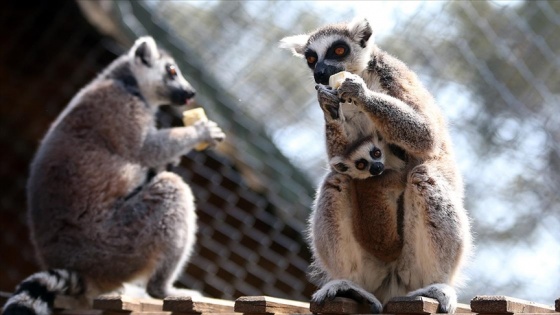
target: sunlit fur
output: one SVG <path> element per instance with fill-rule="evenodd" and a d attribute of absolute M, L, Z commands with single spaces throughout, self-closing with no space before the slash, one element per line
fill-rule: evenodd
<path fill-rule="evenodd" d="M 454 312 L 457 302 L 456 288 L 460 283 L 461 270 L 471 251 L 471 239 L 469 219 L 463 205 L 463 183 L 456 163 L 445 120 L 430 94 L 422 85 L 415 74 L 402 62 L 378 48 L 374 43 L 370 23 L 360 17 L 347 24 L 327 25 L 309 34 L 287 37 L 281 40 L 281 46 L 300 58 L 311 51 L 317 55 L 317 64 L 310 65 L 311 71 L 317 71 L 315 65 L 329 65 L 329 71 L 345 70 L 353 74 L 335 91 L 321 84 L 317 86 L 318 101 L 324 113 L 327 156 L 332 167 L 320 184 L 310 217 L 308 240 L 313 253 L 311 277 L 320 288 L 312 297 L 313 302 L 321 303 L 336 296 L 345 296 L 369 303 L 374 314 L 381 312 L 383 305 L 393 297 L 406 295 L 431 297 L 440 301 L 439 312 Z M 402 167 L 384 171 L 381 175 L 366 177 L 353 173 L 352 177 L 337 171 L 334 166 L 361 138 L 377 133 L 390 148 L 382 152 L 402 162 Z M 326 50 L 338 41 L 343 41 L 351 50 L 346 58 L 326 60 Z M 367 150 L 357 152 L 365 156 Z"/>

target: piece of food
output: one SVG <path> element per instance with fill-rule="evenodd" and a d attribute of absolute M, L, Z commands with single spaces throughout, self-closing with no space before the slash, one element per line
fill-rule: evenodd
<path fill-rule="evenodd" d="M 342 71 L 340 72 L 339 72 L 330 76 L 329 81 L 329 86 L 330 86 L 334 89 L 338 89 L 342 83 L 347 78 L 351 75 L 351 73 L 346 71 Z"/>
<path fill-rule="evenodd" d="M 189 126 L 192 125 L 198 121 L 202 120 L 203 121 L 208 121 L 207 117 L 203 108 L 193 108 L 195 109 L 188 110 L 183 112 L 183 122 L 185 126 Z M 197 144 L 194 149 L 198 151 L 201 151 L 205 149 L 209 146 L 209 143 L 203 142 L 198 144 Z"/>

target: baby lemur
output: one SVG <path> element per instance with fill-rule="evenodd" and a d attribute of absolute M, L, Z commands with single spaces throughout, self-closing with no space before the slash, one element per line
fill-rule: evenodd
<path fill-rule="evenodd" d="M 311 299 L 318 304 L 341 295 L 370 303 L 373 313 L 381 312 L 384 304 L 393 297 L 406 295 L 431 297 L 439 300 L 439 312 L 454 312 L 457 302 L 455 287 L 462 267 L 471 250 L 471 236 L 468 216 L 463 204 L 463 186 L 444 118 L 429 92 L 422 86 L 416 75 L 399 60 L 383 51 L 373 43 L 372 28 L 366 19 L 356 18 L 352 22 L 325 26 L 309 34 L 286 37 L 281 42 L 281 47 L 289 49 L 297 56 L 305 58 L 314 75 L 319 103 L 324 112 L 327 152 L 332 168 L 325 176 L 318 190 L 310 220 L 308 239 L 313 253 L 312 276 L 320 287 Z M 364 176 L 344 174 L 333 160 L 358 146 L 361 139 L 376 132 L 386 144 L 385 154 L 401 161 L 402 165 L 374 176 L 368 171 Z M 328 87 L 329 77 L 341 71 L 353 73 L 336 90 Z"/>
<path fill-rule="evenodd" d="M 4 307 L 3 314 L 50 314 L 56 294 L 75 296 L 86 308 L 97 294 L 122 290 L 123 283 L 145 279 L 147 292 L 151 297 L 162 298 L 169 295 L 201 295 L 195 291 L 176 288 L 172 286 L 192 252 L 197 227 L 194 200 L 191 189 L 178 175 L 163 170 L 165 166 L 178 160 L 201 141 L 214 145 L 225 137 L 223 131 L 213 121 L 199 121 L 192 126 L 163 129 L 156 129 L 155 116 L 158 106 L 165 104 L 182 105 L 189 103 L 196 93 L 182 75 L 173 58 L 158 47 L 151 37 L 143 37 L 138 39 L 130 50 L 110 64 L 102 73 L 77 94 L 54 122 L 43 139 L 32 163 L 28 183 L 28 215 L 32 241 L 42 268 L 50 270 L 37 273 L 24 280 Z"/>
<path fill-rule="evenodd" d="M 396 156 L 389 153 L 389 149 L 381 137 L 380 138 L 376 133 L 359 139 L 351 144 L 342 155 L 332 157 L 329 161 L 331 169 L 341 174 L 345 174 L 354 179 L 366 179 L 372 176 L 380 175 L 386 170 L 400 170 L 404 167 L 405 163 Z"/>

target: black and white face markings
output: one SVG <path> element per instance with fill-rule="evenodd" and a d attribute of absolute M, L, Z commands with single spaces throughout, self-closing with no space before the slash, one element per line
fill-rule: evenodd
<path fill-rule="evenodd" d="M 321 29 L 310 35 L 299 35 L 284 38 L 281 42 L 281 47 L 290 49 L 297 55 L 305 58 L 309 67 L 313 70 L 315 82 L 319 84 L 327 85 L 330 76 L 341 71 L 348 71 L 356 74 L 366 68 L 370 53 L 368 46 L 368 42 L 372 34 L 371 28 L 366 20 L 357 20 L 347 24 L 342 24 L 332 25 L 326 28 Z"/>
<path fill-rule="evenodd" d="M 350 54 L 351 50 L 350 46 L 347 44 L 346 40 L 340 39 L 331 43 L 326 49 L 323 47 L 323 43 L 313 43 L 316 45 L 310 45 L 306 50 L 304 54 L 306 60 L 309 67 L 313 70 L 315 82 L 326 85 L 329 83 L 330 76 L 339 72 L 345 70 L 344 63 L 344 59 Z M 321 48 L 321 56 L 316 52 Z"/>
<path fill-rule="evenodd" d="M 189 102 L 195 95 L 195 90 L 183 76 L 174 59 L 162 49 L 158 49 L 153 39 L 148 39 L 138 46 L 132 55 L 134 59 L 131 65 L 134 74 L 138 83 L 139 88 L 142 94 L 150 104 L 155 106 L 168 104 L 171 105 L 183 105 Z"/>
<path fill-rule="evenodd" d="M 342 156 L 336 156 L 331 159 L 329 163 L 331 165 L 332 169 L 339 173 L 348 175 L 353 178 L 358 179 L 365 179 L 374 176 L 381 175 L 385 169 L 385 155 L 383 143 L 375 135 L 371 135 L 362 138 L 357 141 L 351 146 L 347 150 Z"/>
<path fill-rule="evenodd" d="M 171 105 L 184 105 L 195 96 L 195 91 L 183 77 L 179 68 L 171 57 L 166 56 L 162 63 L 164 66 L 164 71 L 162 79 L 164 84 L 158 91 L 162 98 L 170 99 Z M 162 52 L 162 57 L 166 54 Z"/>

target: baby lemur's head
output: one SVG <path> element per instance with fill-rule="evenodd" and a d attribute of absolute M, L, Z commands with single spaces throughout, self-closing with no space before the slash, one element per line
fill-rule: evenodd
<path fill-rule="evenodd" d="M 329 162 L 332 169 L 339 173 L 348 175 L 353 178 L 358 179 L 365 179 L 372 176 L 376 176 L 382 174 L 385 169 L 386 153 L 384 144 L 376 135 L 371 135 L 360 139 L 350 146 L 342 156 L 334 156 Z"/>
<path fill-rule="evenodd" d="M 280 47 L 291 50 L 295 56 L 305 58 L 310 69 L 313 71 L 315 82 L 320 84 L 328 85 L 330 76 L 341 71 L 346 71 L 358 74 L 366 69 L 371 56 L 371 52 L 373 48 L 372 29 L 369 22 L 363 18 L 356 18 L 349 23 L 329 25 L 323 27 L 309 34 L 286 37 L 281 40 Z"/>

